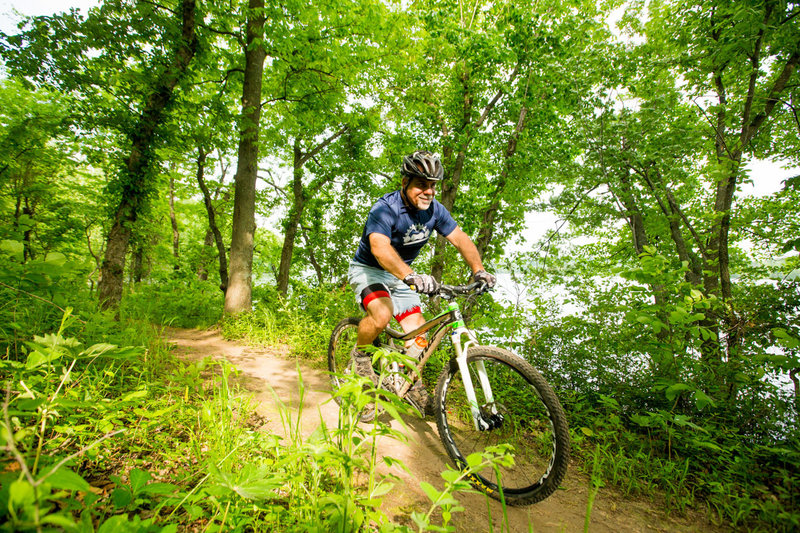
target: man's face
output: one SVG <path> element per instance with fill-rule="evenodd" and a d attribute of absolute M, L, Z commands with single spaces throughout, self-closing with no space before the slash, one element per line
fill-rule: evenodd
<path fill-rule="evenodd" d="M 420 210 L 427 210 L 430 206 L 434 198 L 435 194 L 436 181 L 417 177 L 409 179 L 404 177 L 404 185 L 409 203 Z"/>

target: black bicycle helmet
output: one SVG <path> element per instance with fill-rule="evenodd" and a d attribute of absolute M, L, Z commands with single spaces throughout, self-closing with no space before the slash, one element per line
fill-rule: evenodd
<path fill-rule="evenodd" d="M 416 151 L 412 154 L 404 157 L 401 171 L 403 175 L 412 178 L 418 177 L 433 181 L 441 181 L 443 178 L 443 169 L 439 156 L 428 151 Z"/>

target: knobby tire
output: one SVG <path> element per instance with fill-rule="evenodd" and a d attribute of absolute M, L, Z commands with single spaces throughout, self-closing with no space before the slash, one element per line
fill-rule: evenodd
<path fill-rule="evenodd" d="M 350 317 L 342 320 L 335 326 L 330 339 L 328 349 L 328 369 L 330 373 L 331 384 L 333 391 L 337 391 L 341 385 L 341 376 L 350 371 L 351 353 L 357 342 L 357 329 L 361 319 Z M 341 405 L 341 398 L 337 396 L 335 399 Z"/>
<path fill-rule="evenodd" d="M 475 346 L 468 349 L 467 360 L 478 403 L 484 412 L 489 412 L 492 406 L 486 403 L 474 367 L 480 361 L 484 362 L 494 397 L 494 406 L 503 416 L 502 427 L 478 432 L 474 427 L 457 362 L 453 358 L 440 375 L 436 389 L 436 416 L 439 435 L 452 461 L 461 469 L 467 468 L 467 457 L 471 454 L 484 451 L 487 446 L 509 443 L 514 447 L 514 465 L 510 467 L 485 468 L 468 474 L 469 481 L 477 488 L 494 498 L 513 506 L 531 505 L 545 499 L 556 490 L 566 474 L 570 451 L 568 426 L 562 406 L 550 386 L 533 366 L 506 350 L 487 346 Z"/>

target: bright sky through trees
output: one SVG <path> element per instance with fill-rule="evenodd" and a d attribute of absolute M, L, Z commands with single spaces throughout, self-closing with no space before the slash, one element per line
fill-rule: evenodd
<path fill-rule="evenodd" d="M 100 3 L 96 0 L 67 0 L 63 1 L 55 0 L 34 0 L 30 1 L 10 0 L 0 0 L 0 31 L 7 33 L 15 33 L 17 24 L 20 20 L 20 14 L 29 16 L 48 15 L 53 13 L 66 11 L 73 7 L 81 9 L 83 11 Z"/>

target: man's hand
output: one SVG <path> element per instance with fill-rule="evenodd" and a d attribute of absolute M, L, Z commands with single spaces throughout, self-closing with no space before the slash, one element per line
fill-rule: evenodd
<path fill-rule="evenodd" d="M 430 295 L 437 293 L 440 287 L 438 282 L 431 275 L 423 274 L 411 273 L 404 278 L 403 281 L 405 283 L 418 293 Z"/>
<path fill-rule="evenodd" d="M 487 288 L 491 289 L 495 286 L 496 282 L 496 278 L 493 274 L 488 273 L 484 270 L 479 270 L 473 274 L 472 279 L 475 282 L 481 282 L 485 284 Z"/>

